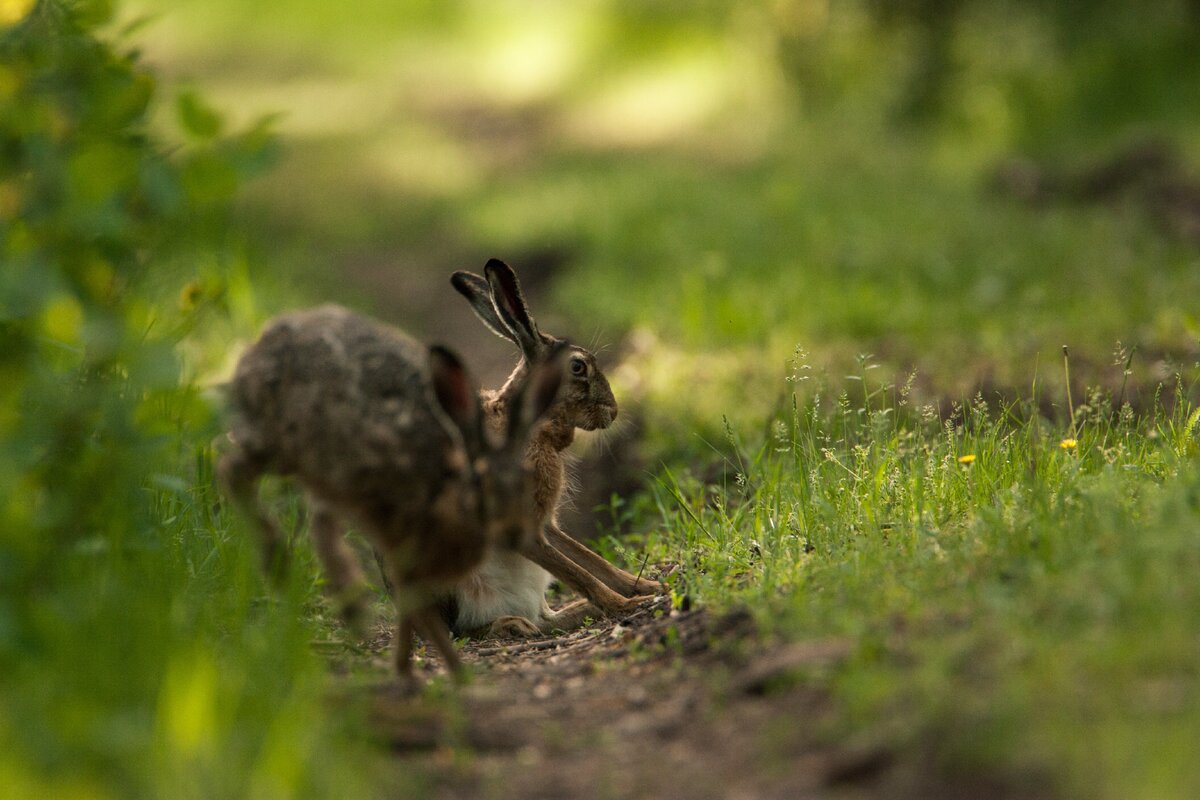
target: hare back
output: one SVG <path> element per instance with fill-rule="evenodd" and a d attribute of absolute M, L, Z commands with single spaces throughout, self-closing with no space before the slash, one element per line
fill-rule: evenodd
<path fill-rule="evenodd" d="M 448 470 L 459 473 L 464 467 L 464 455 L 448 434 L 433 409 L 425 347 L 398 330 L 332 305 L 278 316 L 239 361 L 232 386 L 233 437 L 242 448 L 269 465 L 272 472 L 296 476 L 313 492 L 336 505 L 365 506 L 388 499 L 387 516 L 405 513 L 396 503 L 415 509 L 426 506 Z"/>

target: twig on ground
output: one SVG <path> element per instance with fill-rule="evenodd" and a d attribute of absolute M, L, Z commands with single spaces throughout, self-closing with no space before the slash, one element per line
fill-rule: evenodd
<path fill-rule="evenodd" d="M 478 656 L 488 656 L 506 654 L 516 654 L 528 651 L 552 649 L 556 647 L 565 646 L 565 642 L 559 638 L 518 643 L 477 649 L 472 652 Z"/>

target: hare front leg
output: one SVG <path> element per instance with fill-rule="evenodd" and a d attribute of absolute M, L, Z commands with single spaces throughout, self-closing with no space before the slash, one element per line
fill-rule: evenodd
<path fill-rule="evenodd" d="M 552 610 L 544 600 L 543 608 L 536 623 L 522 616 L 503 616 L 494 621 L 488 629 L 486 634 L 487 638 L 513 639 L 518 638 L 528 638 L 573 630 L 580 627 L 588 620 L 603 616 L 603 612 L 586 599 L 576 599 L 557 611 Z"/>
<path fill-rule="evenodd" d="M 543 536 L 538 536 L 532 543 L 522 548 L 521 554 L 548 571 L 556 578 L 589 600 L 604 613 L 610 616 L 624 616 L 632 613 L 639 608 L 641 602 L 652 599 L 650 596 L 627 598 L 621 596 L 575 562 L 548 543 Z"/>
<path fill-rule="evenodd" d="M 443 622 L 436 608 L 427 607 L 413 610 L 402 611 L 398 620 L 394 656 L 394 663 L 397 674 L 402 682 L 414 689 L 418 684 L 413 674 L 412 665 L 413 635 L 414 631 L 439 652 L 445 663 L 448 671 L 456 681 L 461 682 L 465 673 L 462 663 L 455 649 Z"/>
<path fill-rule="evenodd" d="M 336 515 L 330 507 L 310 497 L 310 504 L 313 514 L 311 533 L 314 545 L 329 581 L 332 598 L 337 605 L 340 615 L 355 637 L 362 638 L 366 633 L 368 585 L 362 572 L 358 557 L 345 540 L 342 528 Z"/>
<path fill-rule="evenodd" d="M 530 638 L 545 632 L 541 627 L 525 617 L 516 615 L 507 615 L 497 618 L 486 630 L 485 637 L 491 639 L 503 639 Z"/>
<path fill-rule="evenodd" d="M 414 628 L 409 614 L 401 614 L 397 624 L 394 654 L 394 665 L 397 675 L 404 681 L 412 681 L 412 661 L 413 639 Z"/>
<path fill-rule="evenodd" d="M 548 542 L 558 550 L 594 575 L 598 579 L 612 590 L 626 597 L 631 597 L 646 593 L 667 594 L 670 590 L 666 584 L 636 576 L 615 566 L 590 548 L 563 531 L 554 522 L 547 522 L 543 528 Z"/>
<path fill-rule="evenodd" d="M 461 683 L 465 677 L 465 671 L 463 665 L 450 637 L 446 625 L 437 609 L 432 606 L 427 606 L 414 614 L 414 623 L 421 636 L 439 652 L 445 663 L 448 671 L 455 681 Z"/>
<path fill-rule="evenodd" d="M 579 599 L 569 603 L 557 611 L 553 611 L 546 604 L 539 622 L 539 629 L 542 634 L 549 634 L 558 631 L 569 631 L 580 627 L 588 620 L 602 616 L 602 612 L 591 602 L 585 599 Z"/>

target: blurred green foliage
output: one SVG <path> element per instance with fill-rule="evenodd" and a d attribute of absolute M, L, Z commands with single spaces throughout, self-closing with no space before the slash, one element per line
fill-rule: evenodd
<path fill-rule="evenodd" d="M 180 95 L 177 115 L 185 143 L 170 143 L 148 125 L 157 82 L 119 36 L 98 33 L 111 17 L 110 3 L 43 1 L 4 20 L 0 35 L 0 672 L 0 791 L 7 798 L 102 797 L 330 796 L 343 775 L 299 754 L 332 751 L 309 699 L 319 672 L 309 666 L 308 629 L 297 608 L 315 595 L 311 577 L 295 581 L 279 614 L 261 608 L 262 587 L 246 541 L 225 519 L 212 488 L 210 441 L 220 428 L 185 370 L 180 343 L 223 322 L 246 297 L 234 297 L 245 266 L 229 203 L 242 178 L 269 159 L 273 139 L 264 125 L 223 136 L 220 117 L 196 94 Z"/>
<path fill-rule="evenodd" d="M 306 0 L 253 4 L 215 0 L 167 8 L 152 48 L 172 72 L 209 79 L 232 102 L 282 110 L 289 151 L 279 169 L 249 190 L 246 215 L 270 242 L 276 273 L 302 277 L 312 294 L 369 306 L 417 331 L 434 317 L 446 273 L 498 255 L 540 272 L 562 331 L 611 340 L 640 327 L 693 356 L 737 348 L 759 352 L 757 386 L 773 377 L 797 340 L 841 358 L 872 351 L 897 370 L 920 369 L 919 388 L 955 397 L 983 384 L 1006 392 L 1029 385 L 1041 351 L 1072 343 L 1084 381 L 1111 382 L 1110 354 L 1117 341 L 1139 345 L 1138 384 L 1162 376 L 1156 363 L 1192 349 L 1200 330 L 1191 300 L 1200 290 L 1194 245 L 1171 231 L 1170 210 L 1125 194 L 1091 202 L 1058 196 L 1031 203 L 1000 189 L 999 170 L 1020 154 L 1050 173 L 1078 174 L 1101 168 L 1131 143 L 1153 136 L 1171 141 L 1181 155 L 1166 179 L 1186 183 L 1200 157 L 1200 63 L 1193 55 L 1200 29 L 1194 4 L 1178 0 L 1051 4 L 1014 0 L 777 0 L 749 3 L 605 2 L 555 5 L 514 0 L 395 4 L 372 0 L 341 16 Z M 713 408 L 691 417 L 712 426 Z"/>

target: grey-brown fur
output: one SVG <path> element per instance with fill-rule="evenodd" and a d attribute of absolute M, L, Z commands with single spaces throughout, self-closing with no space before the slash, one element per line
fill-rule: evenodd
<path fill-rule="evenodd" d="M 667 591 L 666 585 L 621 570 L 559 528 L 556 515 L 567 482 L 563 452 L 573 441 L 576 429 L 593 430 L 606 428 L 617 418 L 617 404 L 607 380 L 592 353 L 541 331 L 532 317 L 513 269 L 494 258 L 486 264 L 483 276 L 468 272 L 454 272 L 451 283 L 466 299 L 487 328 L 517 344 L 522 357 L 501 389 L 480 393 L 488 426 L 499 429 L 508 423 L 511 402 L 532 366 L 551 348 L 566 348 L 561 393 L 529 441 L 524 458 L 535 474 L 537 516 L 544 521 L 539 534 L 521 550 L 521 555 L 587 598 L 553 613 L 543 597 L 550 578 L 512 554 L 494 554 L 456 586 L 454 594 L 455 619 L 450 622 L 458 630 L 488 628 L 493 635 L 531 634 L 576 626 L 589 616 L 627 614 L 635 610 L 648 593 Z"/>
<path fill-rule="evenodd" d="M 438 348 L 430 350 L 399 331 L 333 305 L 276 317 L 239 361 L 231 387 L 233 448 L 221 459 L 220 473 L 235 501 L 253 515 L 263 534 L 263 555 L 269 570 L 281 570 L 287 557 L 278 524 L 263 512 L 256 498 L 257 480 L 266 473 L 295 477 L 306 490 L 313 505 L 313 537 L 334 595 L 350 623 L 362 621 L 365 583 L 358 560 L 342 538 L 342 523 L 352 522 L 370 537 L 391 575 L 399 616 L 395 667 L 401 675 L 410 676 L 411 636 L 414 630 L 436 647 L 454 673 L 462 668 L 433 600 L 482 561 L 494 544 L 523 549 L 538 527 L 531 474 L 521 461 L 529 426 L 557 395 L 560 369 L 557 363 L 535 370 L 532 396 L 525 404 L 525 380 L 512 393 L 523 412 L 498 436 L 505 444 L 493 448 L 484 434 L 475 388 L 455 356 Z"/>

